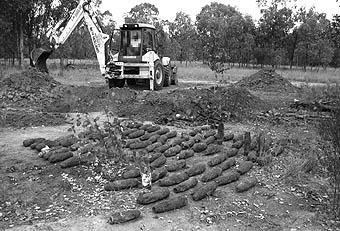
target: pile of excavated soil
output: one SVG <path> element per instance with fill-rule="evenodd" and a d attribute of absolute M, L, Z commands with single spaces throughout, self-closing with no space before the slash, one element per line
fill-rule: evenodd
<path fill-rule="evenodd" d="M 199 124 L 220 121 L 241 120 L 252 114 L 255 111 L 263 109 L 266 104 L 258 98 L 252 95 L 249 91 L 244 88 L 236 87 L 214 87 L 209 89 L 203 88 L 178 89 L 167 91 L 138 91 L 127 88 L 116 88 L 110 89 L 106 86 L 89 87 L 87 86 L 71 86 L 63 85 L 56 81 L 50 76 L 31 69 L 20 73 L 12 74 L 0 82 L 0 102 L 5 106 L 18 109 L 25 108 L 35 109 L 35 113 L 31 114 L 21 110 L 6 115 L 5 125 L 15 125 L 11 121 L 17 120 L 24 121 L 20 126 L 54 125 L 59 124 L 61 118 L 60 113 L 77 112 L 85 113 L 90 112 L 108 110 L 121 117 L 129 117 L 144 121 L 153 121 L 162 124 L 171 124 L 173 121 L 180 120 L 186 121 L 192 124 Z"/>
<path fill-rule="evenodd" d="M 120 117 L 127 117 L 145 121 L 145 120 L 152 121 L 162 124 L 167 124 L 172 121 L 180 119 L 190 122 L 205 123 L 208 121 L 229 121 L 235 119 L 241 119 L 252 114 L 254 111 L 263 110 L 266 105 L 260 98 L 256 97 L 244 88 L 234 87 L 223 87 L 207 89 L 205 88 L 199 89 L 195 88 L 189 89 L 179 89 L 168 91 L 138 91 L 127 88 L 117 88 L 109 89 L 105 86 L 99 87 L 75 87 L 69 86 L 64 92 L 62 99 L 58 99 L 49 106 L 44 109 L 49 112 L 87 112 L 109 110 Z"/>
<path fill-rule="evenodd" d="M 127 107 L 130 105 L 134 105 L 139 103 L 136 98 L 138 94 L 143 94 L 142 92 L 138 92 L 134 90 L 127 88 L 118 88 L 108 89 L 108 86 L 92 87 L 81 86 L 79 87 L 69 86 L 64 92 L 63 98 L 57 101 L 47 108 L 49 112 L 50 111 L 58 112 L 58 105 L 61 105 L 61 108 L 66 105 L 68 105 L 70 109 L 69 112 L 82 112 L 84 113 L 94 111 L 102 111 L 107 109 L 112 111 L 117 112 L 122 108 Z"/>
<path fill-rule="evenodd" d="M 298 88 L 296 87 L 287 80 L 273 70 L 269 69 L 262 69 L 254 74 L 244 78 L 236 83 L 235 86 L 244 87 L 250 90 L 270 92 L 296 92 Z"/>
<path fill-rule="evenodd" d="M 50 104 L 53 101 L 61 97 L 63 93 L 58 93 L 57 88 L 61 86 L 61 84 L 53 79 L 52 77 L 47 74 L 41 73 L 33 69 L 29 69 L 24 71 L 12 74 L 7 77 L 0 82 L 0 101 L 8 105 L 14 105 L 18 107 L 28 107 L 37 106 L 39 107 Z"/>
<path fill-rule="evenodd" d="M 46 113 L 34 111 L 26 111 L 15 109 L 0 109 L 0 127 L 15 127 L 15 128 L 40 126 L 44 125 L 45 126 L 53 126 L 65 124 L 66 118 L 66 116 L 59 113 Z"/>
<path fill-rule="evenodd" d="M 34 69 L 29 69 L 24 71 L 12 74 L 8 76 L 0 81 L 0 116 L 1 120 L 0 127 L 18 127 L 39 126 L 43 125 L 48 126 L 52 126 L 64 124 L 66 120 L 65 115 L 58 113 L 48 113 L 43 109 L 51 106 L 55 102 L 59 102 L 64 97 L 64 93 L 68 87 L 62 85 L 47 74 L 39 72 Z"/>
<path fill-rule="evenodd" d="M 119 110 L 121 116 L 132 116 L 138 119 L 154 121 L 161 124 L 166 124 L 171 121 L 179 119 L 198 124 L 209 122 L 220 121 L 240 120 L 244 119 L 256 111 L 265 109 L 266 105 L 262 100 L 257 97 L 253 96 L 250 92 L 243 88 L 235 87 L 217 87 L 219 88 L 201 89 L 178 89 L 174 91 L 166 93 L 150 92 L 145 95 L 138 103 L 134 103 L 121 108 Z"/>
<path fill-rule="evenodd" d="M 8 76 L 0 82 L 0 101 L 2 105 L 14 107 L 32 107 L 49 112 L 59 112 L 63 113 L 72 112 L 88 112 L 101 110 L 108 106 L 110 107 L 118 105 L 127 104 L 136 99 L 137 91 L 125 88 L 119 89 L 108 89 L 107 85 L 96 87 L 82 86 L 64 85 L 53 79 L 53 77 L 47 74 L 39 72 L 34 69 L 29 69 L 24 71 L 12 74 Z"/>

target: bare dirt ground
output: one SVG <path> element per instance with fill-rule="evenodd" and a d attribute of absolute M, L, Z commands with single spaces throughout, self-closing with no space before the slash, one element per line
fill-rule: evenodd
<path fill-rule="evenodd" d="M 109 90 L 106 86 L 82 87 L 59 85 L 47 79 L 47 84 L 40 89 L 38 94 L 17 84 L 7 84 L 1 91 L 0 166 L 0 230 L 7 230 L 200 230 L 339 230 L 339 224 L 328 216 L 322 205 L 328 203 L 326 195 L 327 182 L 316 166 L 306 173 L 301 171 L 301 165 L 312 156 L 322 153 L 318 145 L 320 141 L 315 129 L 315 119 L 312 112 L 298 111 L 289 107 L 292 101 L 299 96 L 299 92 L 262 91 L 254 90 L 248 91 L 217 87 L 211 89 L 211 85 L 186 83 L 154 92 L 126 88 Z M 242 134 L 249 130 L 253 136 L 262 131 L 273 140 L 273 144 L 281 144 L 285 149 L 281 155 L 272 157 L 269 163 L 262 167 L 256 163 L 251 171 L 240 177 L 255 176 L 259 182 L 256 186 L 241 194 L 235 191 L 236 182 L 218 187 L 213 194 L 199 201 L 192 201 L 191 196 L 196 187 L 182 194 L 189 199 L 188 205 L 183 208 L 160 214 L 153 213 L 150 205 L 143 206 L 136 203 L 136 196 L 145 189 L 140 188 L 117 191 L 105 191 L 104 186 L 107 182 L 93 165 L 85 165 L 62 169 L 59 164 L 52 164 L 38 156 L 38 152 L 22 146 L 24 140 L 31 138 L 42 137 L 52 139 L 71 134 L 68 130 L 77 113 L 96 112 L 90 113 L 89 117 L 105 117 L 104 111 L 113 111 L 117 116 L 152 122 L 180 133 L 193 130 L 197 126 L 212 124 L 218 119 L 224 121 L 225 133 Z M 114 212 L 137 208 L 143 213 L 138 220 L 119 225 L 111 225 L 107 223 L 108 217 Z M 201 161 L 208 162 L 208 157 L 196 156 L 188 160 L 188 165 Z M 245 158 L 240 150 L 236 158 L 238 164 Z M 224 141 L 222 147 L 227 148 L 232 147 L 233 141 Z"/>

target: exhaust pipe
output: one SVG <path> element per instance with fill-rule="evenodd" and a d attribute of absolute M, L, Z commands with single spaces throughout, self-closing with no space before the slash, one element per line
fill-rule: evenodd
<path fill-rule="evenodd" d="M 50 55 L 52 54 L 53 50 L 46 50 L 42 48 L 36 48 L 38 49 L 34 49 L 31 53 L 31 59 L 33 60 L 34 68 L 35 66 L 37 70 L 44 73 L 48 73 L 47 65 L 46 62 Z"/>

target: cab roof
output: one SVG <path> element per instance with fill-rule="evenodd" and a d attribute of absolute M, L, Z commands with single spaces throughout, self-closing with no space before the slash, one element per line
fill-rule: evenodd
<path fill-rule="evenodd" d="M 141 23 L 127 23 L 123 24 L 120 28 L 121 29 L 131 29 L 146 28 L 154 29 L 154 30 L 156 29 L 153 25 Z"/>

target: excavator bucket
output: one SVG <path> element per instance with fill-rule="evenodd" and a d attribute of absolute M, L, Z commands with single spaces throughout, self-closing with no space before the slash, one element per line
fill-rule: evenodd
<path fill-rule="evenodd" d="M 50 55 L 52 54 L 53 50 L 46 50 L 42 48 L 37 48 L 32 51 L 31 56 L 32 59 L 35 67 L 36 67 L 38 71 L 48 73 L 47 65 L 46 62 Z"/>

